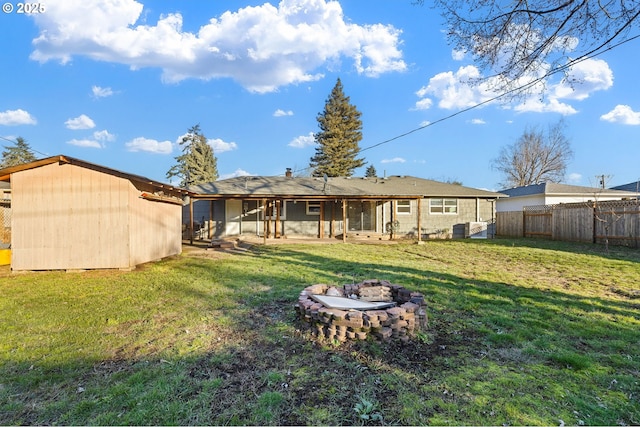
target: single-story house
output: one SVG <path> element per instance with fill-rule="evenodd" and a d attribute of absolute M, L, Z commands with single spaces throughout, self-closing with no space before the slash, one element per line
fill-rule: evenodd
<path fill-rule="evenodd" d="M 183 199 L 192 193 L 186 190 L 63 155 L 59 155 L 21 165 L 0 170 L 0 182 L 11 182 L 11 269 L 17 270 L 130 269 L 139 264 L 182 253 L 182 211 Z"/>
<path fill-rule="evenodd" d="M 329 178 L 293 177 L 289 170 L 285 176 L 243 176 L 190 187 L 190 191 L 195 193 L 184 213 L 184 221 L 188 229 L 200 232 L 200 238 L 206 239 L 248 235 L 270 238 L 302 236 L 313 237 L 362 236 L 379 236 L 424 238 L 434 234 L 444 234 L 454 237 L 466 237 L 470 223 L 484 223 L 485 234 L 487 223 L 493 223 L 496 200 L 505 196 L 499 193 L 409 176 L 393 176 L 382 178 L 357 178 L 335 177 Z"/>
<path fill-rule="evenodd" d="M 535 184 L 507 189 L 499 191 L 503 194 L 508 195 L 508 197 L 497 200 L 496 207 L 496 212 L 522 211 L 524 207 L 552 205 L 564 203 L 572 203 L 593 202 L 609 200 L 622 200 L 636 197 L 638 193 L 626 191 L 605 189 L 601 188 L 570 185 L 546 182 L 548 183 Z"/>

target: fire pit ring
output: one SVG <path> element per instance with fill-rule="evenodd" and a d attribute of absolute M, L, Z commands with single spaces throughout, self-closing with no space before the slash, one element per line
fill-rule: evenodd
<path fill-rule="evenodd" d="M 363 340 L 370 336 L 382 341 L 392 339 L 408 341 L 420 330 L 426 329 L 427 325 L 426 307 L 423 293 L 409 291 L 403 287 L 384 280 L 373 279 L 354 284 L 347 284 L 340 288 L 325 284 L 317 284 L 306 287 L 300 294 L 296 307 L 299 317 L 310 325 L 317 336 L 341 342 L 349 340 Z"/>

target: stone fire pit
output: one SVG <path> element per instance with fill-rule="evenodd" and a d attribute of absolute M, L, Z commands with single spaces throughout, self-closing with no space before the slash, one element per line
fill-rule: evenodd
<path fill-rule="evenodd" d="M 418 330 L 426 328 L 427 324 L 424 296 L 420 293 L 410 291 L 401 286 L 374 279 L 355 284 L 350 284 L 339 287 L 322 284 L 318 284 L 307 287 L 300 294 L 296 309 L 301 319 L 309 323 L 317 336 L 341 342 L 348 340 L 363 340 L 370 336 L 380 340 L 397 339 L 407 342 Z"/>

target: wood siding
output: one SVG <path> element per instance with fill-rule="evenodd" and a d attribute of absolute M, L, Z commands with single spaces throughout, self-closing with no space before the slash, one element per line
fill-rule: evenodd
<path fill-rule="evenodd" d="M 182 206 L 175 204 L 146 200 L 140 197 L 140 192 L 153 190 L 149 188 L 144 188 L 138 184 L 137 188 L 128 180 L 128 200 L 129 204 L 128 215 L 128 232 L 130 252 L 129 267 L 181 253 L 182 245 L 181 220 Z"/>
<path fill-rule="evenodd" d="M 179 253 L 181 240 L 180 231 L 180 206 L 140 199 L 140 192 L 129 180 L 97 171 L 69 164 L 55 163 L 18 172 L 12 175 L 12 270 L 25 270 L 129 268 L 139 263 Z M 175 227 L 175 231 L 168 230 Z"/>

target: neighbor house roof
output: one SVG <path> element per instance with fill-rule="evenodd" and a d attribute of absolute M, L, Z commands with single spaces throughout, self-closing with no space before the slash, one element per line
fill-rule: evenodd
<path fill-rule="evenodd" d="M 244 176 L 188 187 L 192 191 L 199 194 L 195 198 L 268 198 L 272 197 L 321 199 L 338 197 L 345 198 L 378 198 L 399 199 L 411 197 L 449 197 L 492 198 L 505 197 L 500 193 L 488 191 L 409 176 L 394 176 L 383 178 L 355 178 L 337 177 L 327 178 L 326 183 L 324 178 L 304 177 L 285 177 Z"/>
<path fill-rule="evenodd" d="M 518 197 L 535 195 L 556 196 L 578 196 L 583 195 L 597 197 L 607 196 L 616 197 L 633 197 L 637 194 L 626 191 L 604 189 L 596 187 L 577 186 L 573 185 L 553 183 L 542 183 L 502 190 L 500 192 L 507 195 L 511 198 Z"/>
<path fill-rule="evenodd" d="M 166 184 L 141 176 L 123 172 L 113 169 L 95 164 L 71 157 L 62 155 L 58 155 L 3 169 L 0 169 L 0 181 L 10 181 L 11 174 L 40 167 L 56 163 L 63 164 L 72 164 L 129 180 L 149 185 L 161 191 L 176 195 L 191 195 L 191 192 L 185 189 Z"/>
<path fill-rule="evenodd" d="M 633 182 L 619 186 L 611 187 L 612 190 L 617 190 L 628 191 L 636 193 L 640 193 L 640 181 L 635 181 L 637 182 Z"/>

